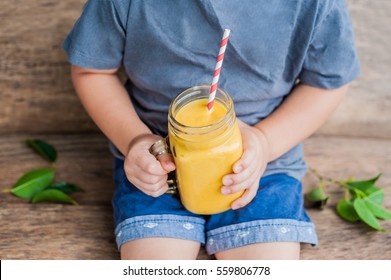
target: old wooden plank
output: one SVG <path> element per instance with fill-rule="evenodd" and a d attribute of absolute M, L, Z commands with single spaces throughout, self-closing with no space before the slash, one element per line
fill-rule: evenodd
<path fill-rule="evenodd" d="M 381 186 L 391 186 L 391 140 L 379 140 L 366 138 L 322 137 L 311 137 L 305 141 L 305 157 L 307 162 L 310 167 L 318 170 L 322 175 L 340 180 L 347 179 L 352 176 L 356 179 L 372 178 L 381 172 L 383 174 L 377 183 Z M 316 183 L 314 176 L 307 175 L 304 179 L 304 186 L 307 191 L 311 185 Z M 386 192 L 388 199 L 387 206 L 391 207 L 391 192 Z M 338 193 L 338 188 L 331 187 L 330 191 Z M 331 200 L 332 204 L 337 201 Z"/>
<path fill-rule="evenodd" d="M 113 160 L 108 149 L 108 142 L 102 134 L 96 133 L 92 134 L 8 134 L 0 138 L 0 172 L 1 184 L 3 188 L 8 188 L 27 170 L 40 167 L 47 166 L 46 162 L 24 145 L 23 140 L 30 138 L 41 138 L 53 144 L 58 150 L 58 160 L 57 164 L 58 180 L 67 180 L 79 184 L 88 190 L 94 191 L 96 186 L 104 185 L 108 186 L 99 190 L 99 195 L 103 197 L 111 193 L 113 189 L 112 176 L 112 168 Z M 358 178 L 367 178 L 381 172 L 385 173 L 378 182 L 382 185 L 391 185 L 391 176 L 387 173 L 391 168 L 391 146 L 389 141 L 385 140 L 364 139 L 329 137 L 312 137 L 305 142 L 305 151 L 308 164 L 324 175 L 340 179 L 344 179 L 350 176 Z M 314 177 L 308 175 L 304 180 L 307 190 L 314 182 Z M 85 201 L 96 202 L 95 194 L 91 193 Z"/>
<path fill-rule="evenodd" d="M 360 60 L 361 68 L 361 73 L 359 79 L 351 84 L 350 91 L 329 122 L 322 128 L 320 132 L 328 135 L 364 136 L 390 138 L 391 133 L 390 118 L 391 98 L 389 82 L 391 78 L 391 54 L 390 50 L 391 34 L 391 26 L 390 22 L 391 14 L 391 1 L 371 1 L 370 6 L 367 0 L 347 0 L 353 24 L 356 44 Z"/>
<path fill-rule="evenodd" d="M 318 170 L 321 175 L 341 180 L 346 179 L 352 176 L 357 179 L 367 179 L 373 177 L 379 173 L 383 174 L 379 180 L 377 185 L 390 188 L 391 184 L 391 140 L 382 140 L 335 137 L 312 137 L 305 142 L 305 149 L 306 159 L 309 166 Z M 316 227 L 319 239 L 319 244 L 316 248 L 303 244 L 302 259 L 391 259 L 391 243 L 390 232 L 384 233 L 374 231 L 362 223 L 348 223 L 339 218 L 335 210 L 337 203 L 343 196 L 343 190 L 331 184 L 327 192 L 331 195 L 325 210 L 309 210 L 308 212 Z M 304 191 L 308 191 L 319 182 L 312 174 L 307 174 L 303 181 Z M 391 210 L 391 192 L 386 190 L 385 206 Z M 382 221 L 380 225 L 391 231 L 391 221 Z"/>
<path fill-rule="evenodd" d="M 85 113 L 73 91 L 69 75 L 69 70 L 65 54 L 60 48 L 61 42 L 79 15 L 85 0 L 58 1 L 48 0 L 23 0 L 19 1 L 0 1 L 0 102 L 2 106 L 0 112 L 0 132 L 16 131 L 23 132 L 96 131 L 96 128 Z M 391 1 L 375 1 L 370 5 L 364 0 L 348 1 L 355 30 L 362 67 L 361 77 L 352 85 L 350 93 L 329 122 L 319 132 L 328 135 L 365 136 L 391 138 L 391 132 L 389 108 L 391 108 L 391 97 L 388 83 L 391 71 L 391 54 L 389 50 L 391 26 L 388 22 L 391 15 Z"/>
<path fill-rule="evenodd" d="M 318 246 L 314 247 L 308 244 L 302 244 L 301 259 L 332 260 L 391 260 L 391 243 L 390 232 L 377 232 L 362 224 L 345 222 L 339 218 L 333 208 L 327 207 L 323 211 L 313 210 L 307 211 L 316 226 L 319 242 Z M 380 222 L 384 227 L 391 230 L 391 223 L 389 222 Z M 388 196 L 388 201 L 391 199 Z"/>
<path fill-rule="evenodd" d="M 89 135 L 85 134 L 71 135 L 30 135 L 8 135 L 0 138 L 0 173 L 1 189 L 8 188 L 25 172 L 31 169 L 49 166 L 46 162 L 24 145 L 23 140 L 30 138 L 38 138 L 43 139 L 54 145 L 58 151 L 57 170 L 56 180 L 60 181 L 65 180 L 81 186 L 86 192 L 72 194 L 72 196 L 80 205 L 75 207 L 64 205 L 44 204 L 32 205 L 25 201 L 6 193 L 0 193 L 0 202 L 1 206 L 0 215 L 0 253 L 0 258 L 15 259 L 117 259 L 118 255 L 114 241 L 111 199 L 114 188 L 112 177 L 112 159 L 108 151 L 106 139 L 100 134 Z"/>
<path fill-rule="evenodd" d="M 41 205 L 2 204 L 0 215 L 2 223 L 0 225 L 0 259 L 118 259 L 119 257 L 114 240 L 111 207 L 107 206 L 74 206 L 41 204 Z M 302 259 L 391 259 L 391 245 L 389 234 L 375 232 L 355 224 L 351 224 L 341 221 L 332 210 L 327 209 L 322 212 L 316 211 L 309 212 L 317 227 L 320 243 L 316 248 L 306 244 L 302 246 Z M 201 249 L 198 259 L 213 259 L 213 257 L 206 255 L 205 250 Z"/>
<path fill-rule="evenodd" d="M 5 193 L 0 193 L 0 258 L 26 259 L 113 259 L 118 258 L 113 239 L 112 212 L 110 202 L 113 190 L 112 175 L 112 159 L 107 150 L 107 140 L 100 134 L 75 134 L 63 135 L 45 134 L 31 135 L 25 134 L 11 135 L 0 137 L 0 189 L 8 187 L 26 170 L 47 164 L 20 142 L 27 137 L 37 137 L 47 140 L 55 145 L 59 151 L 58 168 L 61 172 L 60 179 L 69 180 L 84 187 L 87 191 L 74 196 L 81 206 L 71 206 L 47 204 L 33 205 Z M 358 178 L 368 178 L 380 172 L 384 173 L 379 182 L 379 186 L 391 186 L 391 148 L 390 141 L 383 140 L 329 137 L 312 137 L 305 142 L 306 159 L 310 166 L 319 170 L 320 174 L 338 179 L 344 179 L 351 176 Z M 314 248 L 303 244 L 302 259 L 391 259 L 391 240 L 388 233 L 376 233 L 361 223 L 351 224 L 340 219 L 335 212 L 335 204 L 344 195 L 339 188 L 332 186 L 329 190 L 331 194 L 330 202 L 323 211 L 313 210 L 308 211 L 316 226 L 319 237 L 319 246 Z M 304 179 L 304 191 L 308 190 L 317 183 L 314 176 L 308 175 Z M 387 191 L 385 205 L 391 209 L 391 194 Z M 210 259 L 203 249 L 199 255 L 199 259 Z M 383 221 L 382 226 L 391 230 L 391 221 Z M 49 247 L 42 247 L 46 241 Z"/>
<path fill-rule="evenodd" d="M 63 129 L 68 131 L 89 130 L 96 129 L 87 116 L 73 91 L 70 79 L 69 66 L 66 60 L 66 56 L 60 47 L 64 38 L 69 31 L 80 12 L 85 1 L 80 0 L 64 1 L 39 0 L 29 1 L 1 1 L 0 6 L 1 19 L 0 28 L 0 50 L 1 54 L 0 67 L 0 103 L 3 107 L 0 111 L 0 131 L 56 131 Z"/>
<path fill-rule="evenodd" d="M 36 168 L 49 167 L 48 163 L 42 159 L 22 142 L 28 138 L 40 138 L 52 144 L 58 150 L 58 159 L 56 165 L 56 181 L 67 181 L 81 186 L 86 191 L 82 193 L 76 193 L 72 195 L 80 204 L 107 204 L 111 203 L 111 197 L 114 189 L 113 176 L 113 159 L 108 149 L 108 142 L 103 135 L 96 133 L 97 134 L 43 135 L 32 134 L 16 135 L 8 135 L 5 137 L 0 137 L 0 186 L 2 189 L 11 187 L 21 175 L 30 170 Z M 0 193 L 0 202 L 12 202 L 17 203 L 18 199 L 14 197 Z"/>
<path fill-rule="evenodd" d="M 110 205 L 81 205 L 77 206 L 46 204 L 39 204 L 35 205 L 27 204 L 2 203 L 0 213 L 1 222 L 0 227 L 0 259 L 118 259 L 119 255 L 114 241 L 112 211 Z"/>

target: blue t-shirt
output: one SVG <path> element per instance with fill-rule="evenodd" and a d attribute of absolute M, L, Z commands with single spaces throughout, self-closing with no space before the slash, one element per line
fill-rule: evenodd
<path fill-rule="evenodd" d="M 354 44 L 353 32 L 346 5 L 345 0 L 276 0 L 270 1 L 248 0 L 244 1 L 228 0 L 200 0 L 196 1 L 170 0 L 161 1 L 147 0 L 90 0 L 86 4 L 80 17 L 64 41 L 63 46 L 71 63 L 80 67 L 99 69 L 111 69 L 123 66 L 129 78 L 125 86 L 140 118 L 155 133 L 165 136 L 167 132 L 167 112 L 171 100 L 183 90 L 192 86 L 211 83 L 223 29 L 228 27 L 231 31 L 218 86 L 229 92 L 233 100 L 237 117 L 248 124 L 253 125 L 271 114 L 283 101 L 298 81 L 311 86 L 330 89 L 340 87 L 355 79 L 359 73 L 359 64 Z M 282 172 L 300 180 L 306 171 L 301 143 L 276 160 L 269 163 L 265 175 Z"/>

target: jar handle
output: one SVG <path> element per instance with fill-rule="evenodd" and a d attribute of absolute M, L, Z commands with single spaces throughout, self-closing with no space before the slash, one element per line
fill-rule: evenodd
<path fill-rule="evenodd" d="M 159 157 L 167 154 L 171 154 L 169 143 L 169 139 L 168 136 L 155 142 L 149 149 L 150 153 L 155 156 L 156 159 L 159 159 Z M 175 173 L 175 171 L 168 173 L 167 185 L 168 183 L 168 189 L 166 193 L 167 194 L 177 194 L 177 181 Z"/>
<path fill-rule="evenodd" d="M 154 155 L 158 160 L 160 156 L 171 153 L 170 151 L 168 139 L 168 135 L 167 137 L 161 139 L 157 141 L 154 144 L 153 143 L 149 149 L 149 152 L 153 155 Z"/>

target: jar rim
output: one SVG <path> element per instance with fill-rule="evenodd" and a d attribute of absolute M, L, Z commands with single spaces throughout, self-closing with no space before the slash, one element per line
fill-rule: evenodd
<path fill-rule="evenodd" d="M 172 101 L 169 107 L 169 121 L 174 123 L 175 127 L 176 126 L 189 132 L 185 134 L 193 134 L 188 131 L 193 131 L 208 130 L 204 133 L 208 133 L 215 128 L 218 129 L 222 125 L 227 122 L 230 117 L 231 113 L 233 110 L 233 102 L 229 94 L 220 88 L 216 88 L 216 97 L 215 101 L 220 102 L 226 108 L 227 112 L 223 117 L 216 122 L 208 125 L 195 127 L 185 125 L 177 121 L 174 115 L 174 107 L 178 104 L 180 100 L 189 95 L 189 93 L 195 93 L 207 90 L 207 94 L 203 97 L 198 99 L 207 99 L 211 85 L 207 84 L 203 84 L 187 88 L 177 95 Z M 226 101 L 222 100 L 218 95 L 225 97 Z M 189 103 L 185 103 L 181 108 Z M 195 134 L 200 134 L 199 132 Z"/>

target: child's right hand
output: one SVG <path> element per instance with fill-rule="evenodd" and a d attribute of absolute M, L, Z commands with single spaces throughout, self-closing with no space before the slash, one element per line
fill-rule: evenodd
<path fill-rule="evenodd" d="M 128 151 L 125 157 L 124 168 L 126 175 L 129 181 L 142 191 L 150 196 L 157 197 L 165 193 L 168 189 L 167 179 L 168 175 L 167 174 L 176 169 L 172 156 L 168 154 L 159 157 L 159 160 L 152 155 L 149 150 L 154 143 L 162 138 L 160 136 L 149 134 L 144 134 L 137 137 L 129 144 Z"/>

